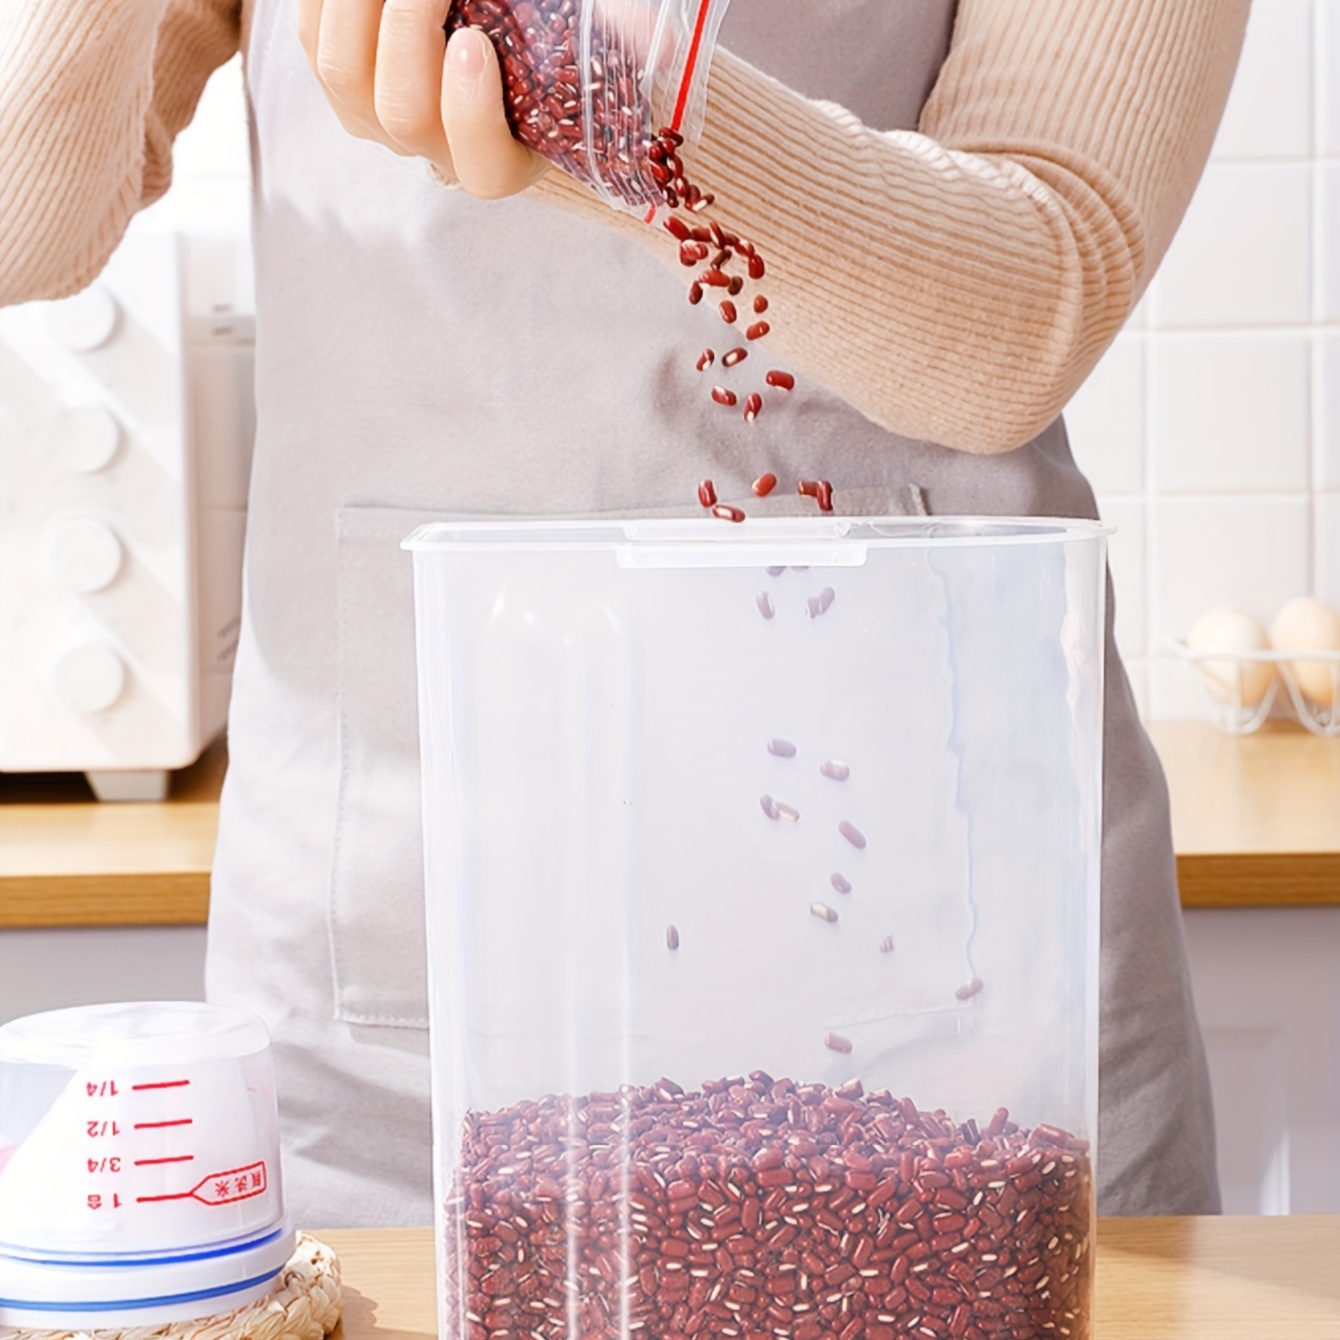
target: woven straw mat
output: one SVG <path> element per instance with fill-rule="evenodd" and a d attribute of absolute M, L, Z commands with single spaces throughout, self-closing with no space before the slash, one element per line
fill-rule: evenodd
<path fill-rule="evenodd" d="M 340 1264 L 332 1250 L 312 1237 L 299 1233 L 295 1252 L 279 1275 L 275 1291 L 263 1299 L 224 1315 L 203 1320 L 90 1331 L 66 1330 L 34 1330 L 0 1326 L 0 1340 L 132 1340 L 320 1340 L 336 1328 L 341 1314 Z"/>

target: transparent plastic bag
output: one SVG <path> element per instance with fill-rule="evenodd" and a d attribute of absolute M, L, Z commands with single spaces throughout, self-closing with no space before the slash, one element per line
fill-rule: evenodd
<path fill-rule="evenodd" d="M 479 27 L 489 35 L 501 57 L 508 120 L 519 140 L 601 194 L 612 206 L 650 217 L 681 202 L 667 173 L 648 153 L 655 139 L 667 130 L 692 145 L 701 126 L 707 75 L 718 29 L 729 0 L 487 0 L 456 0 L 445 24 L 448 35 L 463 26 Z"/>

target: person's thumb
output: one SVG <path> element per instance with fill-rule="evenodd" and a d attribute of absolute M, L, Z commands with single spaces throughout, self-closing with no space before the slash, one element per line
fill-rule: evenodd
<path fill-rule="evenodd" d="M 504 113 L 501 70 L 492 42 L 482 30 L 464 27 L 453 34 L 447 46 L 442 91 L 442 117 L 457 178 L 466 192 L 482 198 L 499 198 L 523 190 L 542 174 L 547 164 L 513 137 Z"/>

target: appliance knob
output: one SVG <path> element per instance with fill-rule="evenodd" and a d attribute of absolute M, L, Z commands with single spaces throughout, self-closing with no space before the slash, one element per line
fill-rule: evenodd
<path fill-rule="evenodd" d="M 121 438 L 121 425 L 108 409 L 97 404 L 68 407 L 60 428 L 57 440 L 57 456 L 63 471 L 72 474 L 93 474 L 107 467 L 115 457 Z"/>
<path fill-rule="evenodd" d="M 114 705 L 124 690 L 127 678 L 126 666 L 116 652 L 106 645 L 90 643 L 69 649 L 60 658 L 51 674 L 51 682 L 59 697 L 69 706 L 81 713 L 90 714 L 104 711 Z"/>
<path fill-rule="evenodd" d="M 111 338 L 116 328 L 119 311 L 116 301 L 105 288 L 93 287 L 71 297 L 53 302 L 47 307 L 46 322 L 49 333 L 63 347 L 73 352 L 88 352 L 99 348 Z"/>
<path fill-rule="evenodd" d="M 115 579 L 121 569 L 124 553 L 121 542 L 106 524 L 93 518 L 80 518 L 65 523 L 56 532 L 48 552 L 48 562 L 53 573 L 73 591 L 89 593 L 103 590 Z"/>

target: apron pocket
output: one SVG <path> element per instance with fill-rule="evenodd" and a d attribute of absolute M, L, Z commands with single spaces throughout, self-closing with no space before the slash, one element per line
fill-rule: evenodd
<path fill-rule="evenodd" d="M 337 511 L 338 655 L 338 740 L 339 778 L 329 917 L 336 1018 L 351 1024 L 426 1028 L 428 1019 L 421 804 L 412 572 L 412 559 L 398 547 L 418 525 L 433 521 L 495 519 L 480 515 L 383 507 L 346 507 Z M 885 485 L 844 491 L 839 501 L 848 515 L 925 515 L 924 496 L 916 485 Z M 810 515 L 814 506 L 808 499 L 780 498 L 753 510 Z M 685 507 L 621 511 L 629 517 L 685 515 Z"/>
<path fill-rule="evenodd" d="M 338 639 L 337 643 L 339 780 L 329 915 L 336 1018 L 352 1024 L 426 1028 L 428 1019 L 418 727 L 411 557 L 398 546 L 417 525 L 449 517 L 444 513 L 380 507 L 348 507 L 337 511 Z"/>

